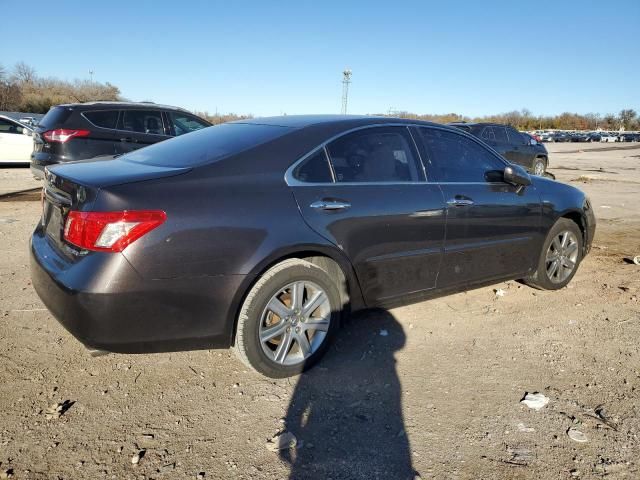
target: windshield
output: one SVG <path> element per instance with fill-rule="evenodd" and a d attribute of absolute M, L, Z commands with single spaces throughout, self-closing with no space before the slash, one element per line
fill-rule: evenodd
<path fill-rule="evenodd" d="M 149 146 L 125 155 L 121 158 L 128 161 L 168 167 L 191 167 L 217 161 L 230 155 L 239 153 L 275 139 L 291 131 L 289 127 L 256 124 L 234 123 L 228 123 L 209 127 Z"/>

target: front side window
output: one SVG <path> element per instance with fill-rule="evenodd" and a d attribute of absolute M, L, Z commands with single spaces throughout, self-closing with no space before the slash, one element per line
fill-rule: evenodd
<path fill-rule="evenodd" d="M 440 182 L 461 182 L 468 183 L 483 182 L 487 181 L 486 173 L 493 171 L 502 171 L 506 164 L 490 151 L 472 139 L 458 133 L 432 128 L 419 128 L 421 139 L 429 159 L 427 177 Z"/>
<path fill-rule="evenodd" d="M 94 125 L 98 127 L 110 129 L 115 129 L 118 118 L 118 110 L 105 110 L 103 111 L 88 111 L 83 113 L 83 116 L 90 122 Z"/>
<path fill-rule="evenodd" d="M 293 177 L 301 182 L 312 183 L 332 183 L 332 177 L 329 164 L 323 147 L 320 150 L 301 162 L 293 171 Z"/>
<path fill-rule="evenodd" d="M 9 121 L 5 119 L 0 119 L 0 133 L 18 134 L 22 134 L 25 128 L 21 126 L 16 123 Z"/>
<path fill-rule="evenodd" d="M 162 118 L 160 111 L 148 110 L 124 110 L 123 112 L 121 129 L 124 130 L 142 133 L 158 135 L 164 135 L 164 132 Z"/>
<path fill-rule="evenodd" d="M 374 127 L 357 131 L 339 138 L 331 143 L 327 147 L 337 182 L 410 182 L 419 180 L 416 158 L 407 129 L 403 127 Z"/>
<path fill-rule="evenodd" d="M 176 136 L 178 136 L 210 126 L 208 123 L 194 116 L 186 114 L 169 111 L 167 113 L 170 123 L 173 127 Z"/>

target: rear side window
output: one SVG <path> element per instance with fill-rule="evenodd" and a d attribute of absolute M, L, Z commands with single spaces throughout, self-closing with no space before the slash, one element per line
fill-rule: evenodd
<path fill-rule="evenodd" d="M 176 136 L 183 135 L 183 134 L 202 129 L 210 126 L 208 123 L 194 116 L 176 112 L 168 111 L 167 114 Z"/>
<path fill-rule="evenodd" d="M 166 141 L 160 142 L 125 155 L 121 158 L 129 161 L 167 167 L 191 167 L 214 162 L 273 140 L 291 131 L 289 127 L 242 123 L 228 123 L 196 131 L 189 135 L 177 137 Z"/>
<path fill-rule="evenodd" d="M 299 165 L 295 169 L 293 173 L 294 178 L 302 182 L 317 183 L 329 183 L 333 182 L 329 164 L 323 147 L 317 152 L 305 160 Z"/>
<path fill-rule="evenodd" d="M 514 145 L 523 145 L 526 143 L 524 135 L 514 129 L 509 128 L 511 129 L 508 129 L 509 139 L 510 137 L 510 143 Z"/>
<path fill-rule="evenodd" d="M 336 178 L 336 182 L 410 182 L 419 180 L 415 154 L 411 146 L 411 140 L 407 129 L 403 127 L 379 127 L 360 130 L 337 139 L 327 147 Z"/>
<path fill-rule="evenodd" d="M 420 128 L 420 137 L 429 158 L 427 177 L 440 182 L 461 182 L 468 183 L 485 182 L 487 172 L 500 170 L 504 170 L 505 164 L 490 151 L 472 139 L 456 133 L 437 129 Z"/>
<path fill-rule="evenodd" d="M 57 106 L 50 109 L 47 113 L 40 121 L 38 125 L 39 127 L 43 127 L 48 129 L 55 128 L 63 124 L 68 119 L 72 112 L 71 108 Z"/>
<path fill-rule="evenodd" d="M 83 113 L 83 115 L 89 122 L 98 127 L 110 129 L 115 129 L 118 118 L 118 110 L 107 110 L 103 111 L 88 111 Z"/>
<path fill-rule="evenodd" d="M 495 141 L 499 143 L 509 143 L 507 136 L 506 129 L 503 127 L 497 126 L 493 126 L 492 129 L 495 134 Z"/>
<path fill-rule="evenodd" d="M 492 127 L 485 127 L 482 132 L 481 138 L 486 141 L 496 141 L 496 138 L 495 133 Z"/>
<path fill-rule="evenodd" d="M 165 135 L 164 131 L 161 113 L 160 111 L 150 110 L 123 110 L 121 125 L 120 129 L 130 131 L 141 133 L 157 135 Z"/>

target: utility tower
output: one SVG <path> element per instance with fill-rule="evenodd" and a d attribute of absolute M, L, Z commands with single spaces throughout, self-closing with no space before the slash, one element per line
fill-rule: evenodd
<path fill-rule="evenodd" d="M 352 71 L 349 69 L 345 69 L 343 72 L 343 78 L 342 107 L 341 113 L 345 115 L 347 114 L 348 96 L 349 85 L 351 82 Z"/>

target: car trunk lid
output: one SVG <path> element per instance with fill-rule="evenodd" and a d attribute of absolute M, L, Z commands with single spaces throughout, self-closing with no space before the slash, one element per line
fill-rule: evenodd
<path fill-rule="evenodd" d="M 57 246 L 62 253 L 72 253 L 64 239 L 64 228 L 70 210 L 83 211 L 90 211 L 101 189 L 111 186 L 138 182 L 183 174 L 191 170 L 190 168 L 165 167 L 124 161 L 117 159 L 105 161 L 73 162 L 56 166 L 46 170 L 43 192 L 42 230 L 51 242 Z"/>

